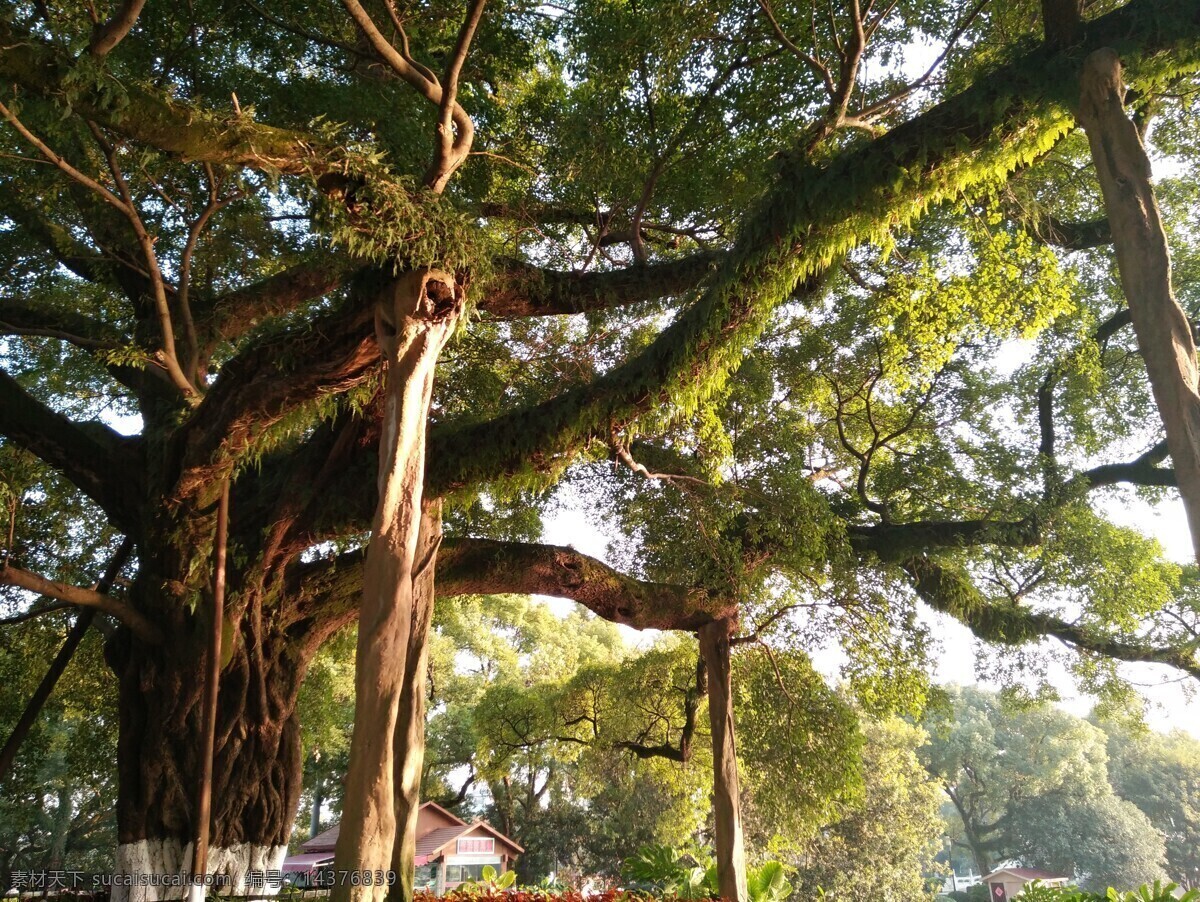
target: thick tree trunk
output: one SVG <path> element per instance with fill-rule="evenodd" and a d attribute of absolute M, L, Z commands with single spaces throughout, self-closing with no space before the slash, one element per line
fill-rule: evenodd
<path fill-rule="evenodd" d="M 746 902 L 748 898 L 744 843 L 740 814 L 740 797 L 732 698 L 731 651 L 730 640 L 732 624 L 727 619 L 705 625 L 699 631 L 700 648 L 707 669 L 709 712 L 712 739 L 714 776 L 713 799 L 716 857 L 720 897 L 737 902 Z"/>
<path fill-rule="evenodd" d="M 462 295 L 450 274 L 420 269 L 398 278 L 381 297 L 376 312 L 377 336 L 387 364 L 385 418 L 379 457 L 379 502 L 367 551 L 357 646 L 355 723 L 344 796 L 341 828 L 335 854 L 334 902 L 382 900 L 389 892 L 379 877 L 393 867 L 393 847 L 397 847 L 403 869 L 394 893 L 401 898 L 411 897 L 411 844 L 415 845 L 415 822 L 406 807 L 415 804 L 423 755 L 423 702 L 409 698 L 419 682 L 412 674 L 422 658 L 437 543 L 429 529 L 422 543 L 422 505 L 427 420 L 437 360 L 462 311 Z M 399 790 L 406 806 L 398 829 L 396 808 Z"/>
<path fill-rule="evenodd" d="M 118 750 L 118 844 L 113 900 L 180 899 L 183 893 L 178 878 L 188 876 L 192 853 L 195 788 L 201 772 L 201 682 L 196 678 L 203 660 L 203 635 L 191 644 L 184 639 L 167 647 L 146 647 L 122 631 L 108 644 L 107 655 L 119 679 L 120 723 Z M 299 728 L 294 712 L 298 690 L 308 663 L 290 641 L 259 641 L 256 654 L 246 652 L 256 644 L 245 622 L 235 632 L 220 684 L 212 790 L 212 824 L 207 872 L 222 879 L 224 892 L 246 892 L 248 872 L 278 870 L 284 856 L 300 794 L 302 770 Z"/>
<path fill-rule="evenodd" d="M 1119 58 L 1115 51 L 1106 48 L 1093 52 L 1084 63 L 1078 119 L 1087 132 L 1111 227 L 1122 284 L 1155 399 L 1166 430 L 1167 441 L 1191 531 L 1196 559 L 1200 563 L 1200 398 L 1195 347 L 1189 321 L 1173 295 L 1169 251 L 1151 182 L 1151 165 L 1134 123 L 1126 116 L 1122 103 L 1124 95 Z"/>

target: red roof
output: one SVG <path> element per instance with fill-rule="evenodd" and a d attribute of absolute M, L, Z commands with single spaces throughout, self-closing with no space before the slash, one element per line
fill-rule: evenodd
<path fill-rule="evenodd" d="M 1041 869 L 1022 867 L 1011 867 L 1007 868 L 1000 868 L 982 878 L 984 882 L 988 881 L 992 878 L 1004 874 L 1012 875 L 1027 881 L 1039 880 L 1043 881 L 1060 880 L 1069 880 L 1069 876 Z"/>
<path fill-rule="evenodd" d="M 467 824 L 436 829 L 418 838 L 416 846 L 416 854 L 420 856 L 432 856 L 443 847 L 467 832 L 472 828 Z"/>
<path fill-rule="evenodd" d="M 469 824 L 433 802 L 424 802 L 421 807 L 421 811 L 435 812 L 454 822 L 453 826 L 439 827 L 429 831 L 418 837 L 416 851 L 418 857 L 426 856 L 432 858 L 453 841 L 477 829 L 483 830 L 519 854 L 525 850 L 512 840 L 482 821 Z M 310 854 L 320 853 L 331 854 L 336 844 L 340 830 L 340 825 L 336 825 L 302 844 L 303 851 Z"/>

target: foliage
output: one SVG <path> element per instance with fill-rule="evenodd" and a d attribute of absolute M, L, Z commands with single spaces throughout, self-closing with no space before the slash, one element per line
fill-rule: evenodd
<path fill-rule="evenodd" d="M 689 899 L 714 898 L 719 896 L 716 867 L 709 852 L 682 852 L 668 846 L 652 845 L 640 848 L 636 854 L 622 862 L 620 875 L 626 888 L 670 898 Z M 747 870 L 747 889 L 749 902 L 782 902 L 790 896 L 792 887 L 787 878 L 790 869 L 780 861 L 769 860 Z"/>
<path fill-rule="evenodd" d="M 491 865 L 487 865 L 482 868 L 480 880 L 468 882 L 456 888 L 456 891 L 461 893 L 465 896 L 472 897 L 479 895 L 489 895 L 507 890 L 515 884 L 517 876 L 516 871 L 510 870 L 500 874 Z"/>
<path fill-rule="evenodd" d="M 1110 887 L 1104 892 L 1090 892 L 1067 888 L 1057 888 L 1047 887 L 1035 881 L 1022 890 L 1021 899 L 1028 899 L 1032 902 L 1193 902 L 1200 897 L 1200 891 L 1190 890 L 1176 895 L 1177 884 L 1156 881 L 1151 885 L 1143 884 L 1137 889 L 1123 892 Z"/>
<path fill-rule="evenodd" d="M 938 789 L 923 771 L 917 755 L 927 738 L 922 730 L 898 719 L 864 722 L 863 770 L 864 792 L 858 804 L 843 806 L 842 814 L 808 840 L 775 841 L 773 849 L 797 869 L 794 881 L 799 898 L 820 898 L 852 900 L 868 897 L 893 902 L 933 898 L 926 877 L 933 868 L 933 858 L 940 845 L 941 822 L 938 812 Z"/>
<path fill-rule="evenodd" d="M 1017 705 L 976 689 L 951 689 L 948 706 L 929 719 L 931 741 L 925 756 L 926 765 L 942 782 L 952 806 L 948 819 L 952 839 L 970 849 L 979 873 L 987 873 L 995 863 L 1012 859 L 1026 865 L 1079 876 L 1087 887 L 1128 886 L 1163 878 L 1166 861 L 1163 835 L 1130 799 L 1118 794 L 1110 776 L 1106 737 L 1094 725 L 1044 704 Z"/>

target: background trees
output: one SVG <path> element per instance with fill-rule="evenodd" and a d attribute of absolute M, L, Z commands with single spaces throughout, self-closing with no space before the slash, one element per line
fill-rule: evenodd
<path fill-rule="evenodd" d="M 1193 761 L 1200 744 L 1180 732 L 1166 735 L 1123 726 L 1116 720 L 1100 721 L 1100 726 L 1044 705 L 1015 707 L 998 696 L 971 689 L 953 689 L 948 706 L 928 722 L 932 742 L 924 753 L 927 766 L 942 782 L 949 801 L 944 808 L 953 841 L 972 857 L 975 869 L 983 873 L 1007 859 L 1081 877 L 1081 882 L 1100 889 L 1130 887 L 1167 877 L 1182 885 L 1191 880 L 1192 860 L 1181 841 L 1196 824 L 1195 812 L 1183 801 L 1197 777 Z"/>
<path fill-rule="evenodd" d="M 1043 38 L 1039 4 L 850 3 L 828 15 L 805 3 L 593 4 L 454 8 L 448 5 L 199 3 L 160 10 L 124 3 L 111 17 L 85 3 L 13 4 L 0 23 L 5 114 L 1 249 L 5 267 L 0 423 L 6 461 L 19 450 L 39 461 L 5 476 L 15 525 L 3 577 L 15 609 L 62 618 L 65 604 L 99 607 L 112 622 L 105 655 L 118 680 L 121 867 L 174 870 L 194 833 L 201 663 L 209 619 L 215 499 L 232 482 L 228 622 L 217 728 L 213 846 L 267 865 L 281 854 L 301 785 L 299 686 L 318 648 L 357 615 L 380 449 L 399 447 L 383 424 L 412 423 L 398 523 L 428 517 L 420 556 L 401 567 L 426 612 L 434 569 L 441 595 L 541 591 L 575 599 L 614 622 L 711 634 L 747 646 L 795 680 L 796 709 L 833 710 L 827 690 L 812 689 L 801 655 L 833 640 L 847 651 L 846 679 L 869 714 L 922 707 L 920 605 L 959 618 L 984 639 L 1010 647 L 1048 637 L 1068 648 L 1085 685 L 1114 692 L 1114 660 L 1159 662 L 1196 674 L 1194 580 L 1135 532 L 1111 524 L 1100 501 L 1118 485 L 1154 490 L 1174 484 L 1138 368 L 1071 106 L 1082 55 L 1111 44 L 1124 56 L 1140 119 L 1194 117 L 1190 77 L 1200 19 L 1193 3 L 1095 4 L 1074 42 Z M 455 318 L 464 299 L 474 310 L 439 360 L 425 449 L 425 396 L 401 417 L 386 417 L 375 308 L 435 272 L 437 286 L 380 319 L 379 339 L 393 360 L 409 312 Z M 611 566 L 537 541 L 546 489 L 565 478 L 621 533 Z M 1164 127 L 1162 148 L 1180 156 L 1178 179 L 1161 190 L 1182 273 L 1191 265 L 1192 132 Z M 611 741 L 682 750 L 683 729 L 660 718 L 613 726 Z M 111 593 L 69 591 L 92 583 L 124 536 L 136 551 Z M 512 707 L 541 731 L 546 713 L 502 684 L 487 690 Z M 556 765 L 533 731 L 522 773 L 548 774 Z M 932 69 L 907 71 L 914 33 L 938 48 Z M 397 690 L 411 713 L 421 698 L 417 666 Z M 421 730 L 409 728 L 396 747 L 418 754 Z M 248 864 L 230 852 L 213 866 L 237 874 Z M 1178 294 L 1189 310 L 1194 286 L 1181 277 Z"/>

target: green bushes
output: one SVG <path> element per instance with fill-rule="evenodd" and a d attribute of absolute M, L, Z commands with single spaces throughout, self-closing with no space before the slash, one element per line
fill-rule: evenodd
<path fill-rule="evenodd" d="M 1112 888 L 1103 893 L 1096 893 L 1067 888 L 1055 888 L 1043 886 L 1036 881 L 1024 889 L 1018 898 L 1023 902 L 1200 902 L 1200 892 L 1193 889 L 1179 896 L 1175 895 L 1177 884 L 1156 882 L 1151 886 L 1143 885 L 1139 889 L 1122 893 Z"/>
<path fill-rule="evenodd" d="M 625 860 L 622 864 L 620 874 L 627 887 L 632 890 L 681 899 L 700 899 L 717 898 L 719 894 L 716 867 L 709 856 L 703 853 L 683 853 L 666 846 L 651 845 L 642 847 L 636 855 Z M 757 868 L 747 868 L 747 888 L 750 902 L 783 902 L 792 894 L 792 887 L 787 878 L 787 867 L 777 861 L 769 861 Z"/>

